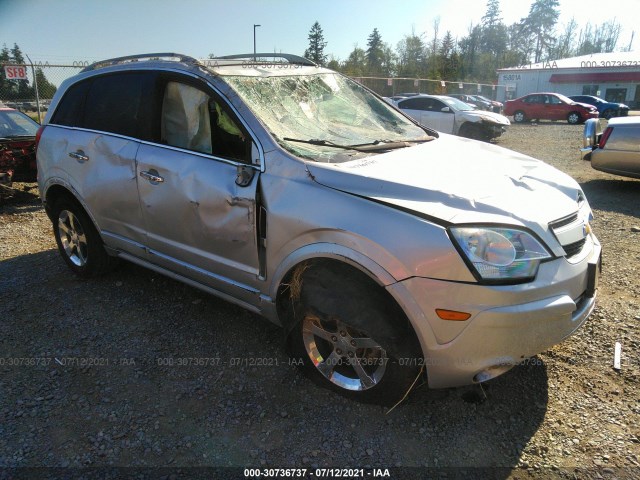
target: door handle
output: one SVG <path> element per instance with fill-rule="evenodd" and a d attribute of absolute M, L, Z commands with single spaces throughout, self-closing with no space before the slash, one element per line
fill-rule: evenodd
<path fill-rule="evenodd" d="M 159 173 L 155 170 L 151 170 L 149 171 L 142 171 L 140 172 L 140 176 L 148 180 L 152 183 L 163 183 L 165 179 L 157 174 Z"/>
<path fill-rule="evenodd" d="M 82 150 L 78 150 L 75 152 L 71 152 L 67 155 L 70 155 L 68 156 L 75 159 L 79 162 L 85 162 L 89 160 L 89 157 L 85 155 L 85 154 Z"/>

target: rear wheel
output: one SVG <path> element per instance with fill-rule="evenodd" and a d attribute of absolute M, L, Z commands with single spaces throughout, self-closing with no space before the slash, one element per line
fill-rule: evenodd
<path fill-rule="evenodd" d="M 524 112 L 522 111 L 516 111 L 513 116 L 514 120 L 514 122 L 518 123 L 522 123 L 526 121 L 526 116 Z"/>
<path fill-rule="evenodd" d="M 577 112 L 572 112 L 567 115 L 567 122 L 570 124 L 576 124 L 580 123 L 582 119 L 581 115 Z"/>
<path fill-rule="evenodd" d="M 76 202 L 67 198 L 60 198 L 54 205 L 52 212 L 53 229 L 59 251 L 65 262 L 72 271 L 81 277 L 89 277 L 105 273 L 113 268 L 117 263 L 117 259 L 108 255 L 105 250 L 102 240 L 89 217 L 82 207 Z"/>
<path fill-rule="evenodd" d="M 290 303 L 290 312 L 295 324 L 289 336 L 290 352 L 295 361 L 301 365 L 304 373 L 321 386 L 329 388 L 355 400 L 386 405 L 392 405 L 402 398 L 417 377 L 422 363 L 421 350 L 412 328 L 401 310 L 378 286 L 362 273 L 348 266 L 332 263 L 311 266 L 304 274 L 299 298 Z"/>

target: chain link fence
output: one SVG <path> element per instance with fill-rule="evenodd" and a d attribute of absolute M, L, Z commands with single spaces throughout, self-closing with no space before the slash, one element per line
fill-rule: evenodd
<path fill-rule="evenodd" d="M 362 77 L 354 77 L 355 80 L 382 96 L 389 97 L 406 93 L 420 93 L 444 95 L 451 94 L 457 94 L 482 95 L 491 99 L 496 99 L 500 90 L 506 87 L 502 85 L 486 84 L 478 83 L 445 81 L 430 79 L 402 78 Z"/>
<path fill-rule="evenodd" d="M 36 121 L 41 122 L 45 115 L 53 96 L 57 89 L 64 80 L 80 72 L 83 67 L 88 66 L 88 62 L 73 62 L 73 64 L 65 65 L 54 65 L 47 63 L 21 64 L 9 63 L 0 63 L 0 106 L 14 108 L 23 112 L 30 116 Z M 20 71 L 26 75 L 27 79 L 13 79 L 14 73 Z M 12 67 L 23 67 L 21 71 Z"/>
<path fill-rule="evenodd" d="M 90 62 L 74 62 L 66 65 L 62 64 L 58 65 L 46 63 L 41 63 L 20 65 L 0 63 L 0 106 L 5 106 L 17 109 L 26 113 L 39 122 L 43 119 L 54 93 L 64 80 L 80 72 Z M 478 94 L 494 100 L 498 95 L 499 89 L 504 89 L 505 85 L 498 85 L 477 83 L 444 81 L 431 79 L 368 77 L 354 77 L 354 79 L 382 96 L 389 97 L 405 93 L 449 94 L 453 93 Z M 14 67 L 22 67 L 26 69 L 27 79 L 8 79 L 5 66 Z"/>

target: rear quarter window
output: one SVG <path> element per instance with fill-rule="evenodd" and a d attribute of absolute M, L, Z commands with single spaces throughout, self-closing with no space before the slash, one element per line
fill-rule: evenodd
<path fill-rule="evenodd" d="M 146 140 L 151 139 L 152 127 L 151 116 L 152 96 L 154 88 L 155 74 L 148 72 L 136 72 L 104 75 L 87 80 L 70 87 L 64 96 L 52 119 L 51 123 L 113 133 Z"/>

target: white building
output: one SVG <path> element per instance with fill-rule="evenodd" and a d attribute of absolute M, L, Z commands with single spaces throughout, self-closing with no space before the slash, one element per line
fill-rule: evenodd
<path fill-rule="evenodd" d="M 505 88 L 498 88 L 497 92 L 499 101 L 516 98 L 535 92 L 553 92 L 567 95 L 595 95 L 610 101 L 625 103 L 634 108 L 640 108 L 640 52 L 615 52 L 611 53 L 601 53 L 552 61 L 526 65 L 498 70 L 498 85 Z"/>

